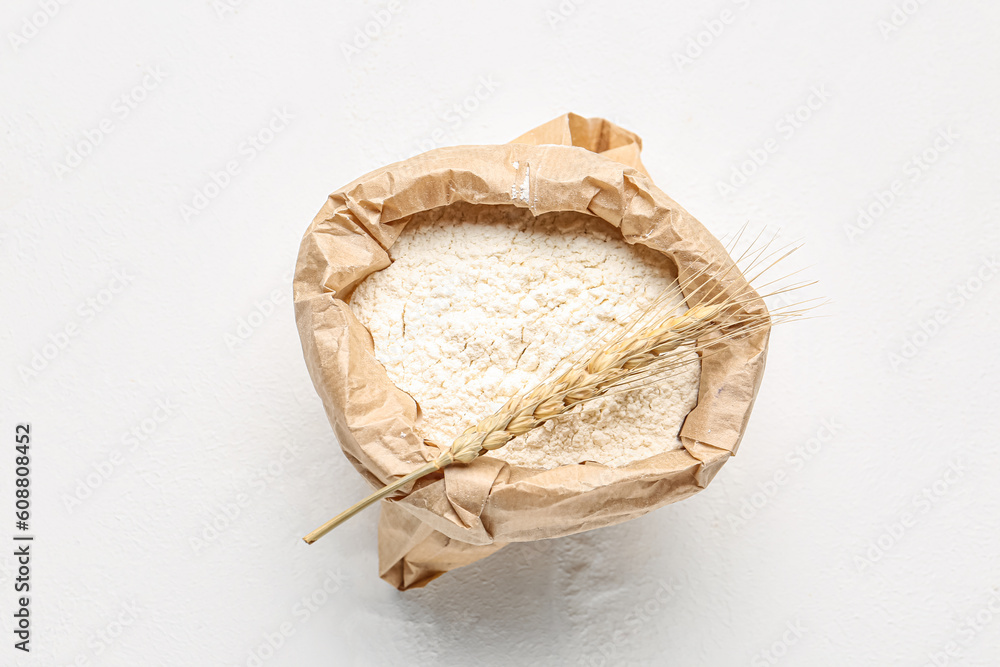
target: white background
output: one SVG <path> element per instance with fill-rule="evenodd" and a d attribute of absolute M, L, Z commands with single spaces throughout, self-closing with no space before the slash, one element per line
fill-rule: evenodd
<path fill-rule="evenodd" d="M 0 13 L 0 242 L 2 393 L 0 540 L 12 545 L 14 426 L 32 423 L 33 638 L 29 657 L 12 649 L 13 547 L 0 547 L 0 663 L 23 665 L 995 665 L 1000 659 L 1000 509 L 998 437 L 997 120 L 1000 108 L 996 3 L 883 0 L 821 3 L 709 2 L 401 2 L 396 6 L 295 1 L 171 2 L 8 0 Z M 609 118 L 644 137 L 643 159 L 657 184 L 721 237 L 747 224 L 805 244 L 798 261 L 832 301 L 821 318 L 775 330 L 765 379 L 741 450 L 702 494 L 627 524 L 537 545 L 515 545 L 415 592 L 399 593 L 376 577 L 376 511 L 368 512 L 310 548 L 299 537 L 367 492 L 366 486 L 341 455 L 305 369 L 290 304 L 290 276 L 301 235 L 329 192 L 377 166 L 440 145 L 504 142 L 566 111 Z M 211 185 L 230 162 L 237 168 L 224 188 Z M 760 168 L 745 161 L 771 147 Z"/>

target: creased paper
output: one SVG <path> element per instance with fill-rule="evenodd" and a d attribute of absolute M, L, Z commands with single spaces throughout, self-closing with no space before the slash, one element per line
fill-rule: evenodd
<path fill-rule="evenodd" d="M 640 160 L 641 139 L 605 120 L 568 114 L 552 120 L 507 144 L 441 148 L 373 171 L 332 193 L 303 236 L 294 278 L 295 312 L 306 364 L 345 456 L 373 486 L 381 486 L 434 458 L 436 451 L 416 434 L 417 407 L 412 397 L 393 385 L 373 353 L 373 339 L 348 306 L 351 291 L 364 277 L 389 265 L 389 249 L 414 214 L 462 202 L 478 206 L 516 205 L 538 214 L 553 211 L 573 211 L 596 216 L 619 228 L 628 243 L 641 243 L 672 258 L 680 280 L 707 268 L 697 286 L 709 293 L 747 294 L 748 286 L 719 242 L 695 219 L 652 183 Z M 403 498 L 383 502 L 379 530 L 379 565 L 381 577 L 401 590 L 423 586 L 441 574 L 489 555 L 510 542 L 558 537 L 625 521 L 698 492 L 707 485 L 739 445 L 762 376 L 769 332 L 765 331 L 726 344 L 703 359 L 698 404 L 688 415 L 680 434 L 683 448 L 618 468 L 588 462 L 544 471 L 515 467 L 489 456 L 419 479 Z M 344 508 L 329 508 L 317 520 L 324 520 Z M 763 309 L 759 298 L 746 307 Z"/>

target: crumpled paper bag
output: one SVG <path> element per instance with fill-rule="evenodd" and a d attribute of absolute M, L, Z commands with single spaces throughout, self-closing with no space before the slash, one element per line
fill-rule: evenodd
<path fill-rule="evenodd" d="M 479 206 L 514 205 L 536 213 L 572 211 L 596 216 L 619 228 L 628 243 L 641 243 L 672 258 L 680 280 L 708 268 L 697 287 L 709 293 L 746 293 L 749 287 L 720 243 L 693 217 L 653 184 L 640 161 L 641 138 L 605 120 L 566 114 L 534 129 L 507 144 L 440 148 L 370 172 L 331 194 L 303 236 L 294 277 L 295 314 L 308 370 L 345 455 L 372 486 L 383 486 L 435 457 L 437 451 L 415 433 L 418 409 L 413 398 L 395 386 L 373 354 L 373 339 L 347 305 L 353 288 L 368 275 L 389 265 L 389 249 L 414 214 L 462 202 Z M 687 417 L 680 435 L 684 448 L 617 468 L 590 462 L 542 471 L 513 466 L 486 455 L 467 465 L 456 465 L 417 481 L 403 498 L 382 502 L 378 547 L 380 576 L 401 590 L 421 587 L 447 571 L 485 557 L 511 542 L 557 537 L 623 522 L 696 493 L 707 485 L 739 445 L 763 373 L 769 331 L 736 340 L 703 359 L 698 404 Z M 326 508 L 316 520 L 323 520 L 343 508 Z M 765 308 L 758 298 L 748 308 Z"/>

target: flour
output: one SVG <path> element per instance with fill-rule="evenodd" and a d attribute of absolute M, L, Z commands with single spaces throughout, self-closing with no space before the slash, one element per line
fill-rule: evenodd
<path fill-rule="evenodd" d="M 394 263 L 364 280 L 351 297 L 352 310 L 373 335 L 376 356 L 396 385 L 414 397 L 423 412 L 417 428 L 422 436 L 446 448 L 461 431 L 498 409 L 509 397 L 538 383 L 563 359 L 610 323 L 616 324 L 674 283 L 671 265 L 662 255 L 643 247 L 626 245 L 617 229 L 594 217 L 572 213 L 547 214 L 537 217 L 517 207 L 454 206 L 428 213 L 411 221 L 389 253 Z M 657 384 L 597 399 L 489 453 L 514 465 L 544 469 L 591 460 L 617 467 L 681 447 L 677 434 L 686 415 L 696 404 L 700 367 L 697 363 L 686 365 Z"/>

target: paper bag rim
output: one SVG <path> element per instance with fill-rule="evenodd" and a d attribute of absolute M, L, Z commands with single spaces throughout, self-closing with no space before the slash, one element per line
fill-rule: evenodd
<path fill-rule="evenodd" d="M 445 147 L 372 171 L 331 194 L 303 237 L 294 278 L 294 307 L 307 366 L 345 455 L 372 485 L 387 484 L 435 455 L 416 433 L 416 402 L 393 384 L 373 354 L 372 338 L 344 300 L 362 279 L 389 264 L 387 252 L 411 215 L 460 202 L 484 206 L 514 204 L 538 214 L 553 211 L 573 211 L 598 217 L 619 228 L 628 243 L 641 243 L 672 258 L 681 277 L 708 267 L 706 289 L 735 292 L 749 289 L 741 274 L 728 270 L 732 262 L 724 248 L 698 221 L 652 183 L 638 159 L 638 136 L 601 151 L 615 153 L 615 160 L 585 147 L 556 144 L 542 126 L 509 144 Z M 396 504 L 451 539 L 474 545 L 557 537 L 634 518 L 703 489 L 739 446 L 763 372 L 768 334 L 766 330 L 744 340 L 727 343 L 723 351 L 703 360 L 698 404 L 688 415 L 680 435 L 683 448 L 616 468 L 594 463 L 561 466 L 550 470 L 525 469 L 488 456 L 423 479 Z"/>

